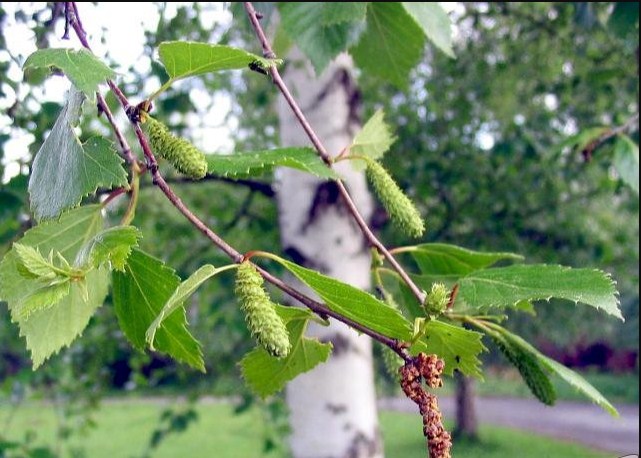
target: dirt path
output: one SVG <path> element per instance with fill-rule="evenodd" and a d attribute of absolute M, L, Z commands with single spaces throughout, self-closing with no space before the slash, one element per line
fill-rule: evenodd
<path fill-rule="evenodd" d="M 587 445 L 597 449 L 614 452 L 616 457 L 639 453 L 639 406 L 617 406 L 621 415 L 620 419 L 614 419 L 598 407 L 587 404 L 568 402 L 558 402 L 554 408 L 547 407 L 533 400 L 523 399 L 479 398 L 476 403 L 479 419 L 482 423 L 515 428 Z M 406 412 L 415 412 L 416 408 L 408 399 L 389 398 L 381 400 L 379 405 L 382 409 Z M 440 402 L 444 414 L 449 418 L 453 418 L 455 410 L 453 398 L 443 397 Z"/>

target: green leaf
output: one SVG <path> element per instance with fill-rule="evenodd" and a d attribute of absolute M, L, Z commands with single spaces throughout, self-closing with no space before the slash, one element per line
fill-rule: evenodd
<path fill-rule="evenodd" d="M 160 312 L 146 332 L 146 341 L 150 348 L 154 349 L 154 343 L 155 337 L 164 320 L 170 316 L 178 309 L 182 307 L 186 299 L 194 293 L 205 281 L 221 272 L 238 267 L 235 265 L 226 266 L 221 268 L 217 268 L 212 265 L 203 265 L 186 280 L 181 283 L 168 300 Z"/>
<path fill-rule="evenodd" d="M 452 26 L 450 18 L 444 9 L 436 2 L 403 2 L 402 4 L 405 9 L 421 28 L 426 36 L 433 44 L 447 55 L 451 57 L 455 57 L 452 47 Z"/>
<path fill-rule="evenodd" d="M 410 70 L 417 65 L 423 53 L 425 38 L 423 31 L 406 11 L 401 3 L 389 2 L 374 2 L 369 5 L 367 17 L 367 26 L 357 45 L 351 49 L 351 53 L 359 67 L 368 73 L 378 76 L 392 83 L 402 89 L 408 85 Z"/>
<path fill-rule="evenodd" d="M 565 381 L 613 416 L 618 417 L 618 412 L 614 407 L 605 397 L 580 375 L 552 359 L 544 355 L 522 338 L 497 325 L 491 327 L 496 330 L 507 340 L 513 345 L 518 346 L 522 351 L 527 352 L 533 357 L 547 370 L 555 374 Z"/>
<path fill-rule="evenodd" d="M 96 268 L 107 262 L 111 262 L 112 268 L 123 272 L 126 261 L 133 248 L 138 246 L 138 242 L 142 236 L 141 232 L 135 227 L 131 226 L 116 226 L 102 231 L 95 236 L 84 245 L 76 256 L 75 265 L 80 268 L 87 267 L 92 267 Z"/>
<path fill-rule="evenodd" d="M 636 40 L 638 43 L 639 29 L 639 2 L 615 2 L 614 10 L 608 20 L 607 27 L 620 39 L 625 40 L 629 38 L 634 42 L 636 36 Z"/>
<path fill-rule="evenodd" d="M 518 341 L 512 339 L 506 334 L 497 333 L 491 336 L 499 348 L 508 359 L 518 370 L 530 390 L 539 401 L 546 405 L 553 406 L 556 401 L 556 391 L 548 375 L 548 371 L 541 363 L 536 356 L 531 353 L 528 348 L 523 348 Z"/>
<path fill-rule="evenodd" d="M 310 11 L 314 8 L 313 12 L 320 20 L 323 25 L 329 25 L 344 22 L 348 22 L 361 21 L 365 20 L 367 9 L 369 2 L 341 2 L 339 6 L 331 2 L 306 2 Z"/>
<path fill-rule="evenodd" d="M 316 292 L 330 309 L 367 327 L 386 336 L 405 341 L 411 338 L 411 325 L 398 311 L 390 307 L 370 294 L 340 281 L 303 267 L 278 257 L 274 256 L 273 259 L 280 263 L 300 280 Z"/>
<path fill-rule="evenodd" d="M 159 44 L 159 57 L 172 81 L 225 70 L 240 69 L 248 68 L 249 64 L 256 63 L 265 68 L 276 64 L 276 62 L 234 47 L 206 43 L 179 41 L 172 41 Z"/>
<path fill-rule="evenodd" d="M 430 289 L 433 283 L 440 282 L 451 288 L 456 284 L 460 276 L 456 274 L 446 275 L 424 275 L 414 274 L 410 273 L 409 275 L 416 284 L 426 291 Z"/>
<path fill-rule="evenodd" d="M 26 338 L 27 348 L 31 351 L 34 368 L 38 367 L 49 357 L 71 343 L 84 329 L 97 308 L 102 304 L 107 294 L 108 276 L 103 270 L 89 272 L 86 277 L 86 282 L 90 287 L 87 301 L 78 282 L 71 283 L 69 294 L 54 305 L 41 310 L 34 311 L 25 318 L 18 317 L 17 307 L 43 286 L 42 282 L 36 279 L 28 279 L 23 277 L 18 270 L 19 259 L 15 249 L 11 249 L 4 257 L 0 265 L 0 300 L 7 301 L 13 321 L 17 322 L 20 329 L 20 334 Z M 81 246 L 101 230 L 103 223 L 101 213 L 102 207 L 97 205 L 79 207 L 62 215 L 59 220 L 45 222 L 27 231 L 19 243 L 25 246 L 29 246 L 41 252 L 58 252 L 67 259 L 74 259 Z"/>
<path fill-rule="evenodd" d="M 13 247 L 19 259 L 18 266 L 19 271 L 27 278 L 37 278 L 52 279 L 56 277 L 58 273 L 52 263 L 43 257 L 39 251 L 36 248 L 18 243 L 14 243 Z"/>
<path fill-rule="evenodd" d="M 289 52 L 294 44 L 289 36 L 280 23 L 279 23 L 274 36 L 272 40 L 272 48 L 275 54 L 279 56 L 286 56 Z"/>
<path fill-rule="evenodd" d="M 44 68 L 56 68 L 61 70 L 71 81 L 78 90 L 82 91 L 89 97 L 93 99 L 93 95 L 98 89 L 98 85 L 116 76 L 116 73 L 89 51 L 84 49 L 49 48 L 37 50 L 28 57 L 23 66 L 25 72 L 31 69 Z"/>
<path fill-rule="evenodd" d="M 84 330 L 98 307 L 102 305 L 108 293 L 109 279 L 107 270 L 99 269 L 88 273 L 85 280 L 89 287 L 86 295 L 79 283 L 72 283 L 70 287 L 70 293 L 54 306 L 31 314 L 26 320 L 17 320 L 21 335 L 27 338 L 27 348 L 31 351 L 34 369 L 38 368 L 43 362 L 62 348 L 70 345 Z"/>
<path fill-rule="evenodd" d="M 30 294 L 13 306 L 12 311 L 12 316 L 14 316 L 16 321 L 25 321 L 32 313 L 47 309 L 54 306 L 70 294 L 70 281 L 67 279 L 60 283 L 43 286 Z"/>
<path fill-rule="evenodd" d="M 159 260 L 135 248 L 128 258 L 124 272 L 113 272 L 113 293 L 115 309 L 121 329 L 135 348 L 144 351 L 146 344 L 146 332 L 181 282 L 174 271 Z M 165 319 L 162 327 L 158 329 L 155 340 L 155 348 L 177 360 L 204 372 L 205 368 L 201 347 L 187 329 L 186 315 L 183 309 L 180 313 L 174 313 Z"/>
<path fill-rule="evenodd" d="M 523 257 L 512 253 L 500 252 L 479 252 L 452 245 L 437 243 L 430 243 L 416 246 L 408 249 L 418 266 L 422 274 L 426 275 L 449 276 L 463 276 L 475 271 L 487 268 L 502 260 L 517 261 L 522 261 Z"/>
<path fill-rule="evenodd" d="M 351 154 L 367 157 L 373 160 L 381 159 L 396 139 L 392 132 L 390 126 L 384 121 L 384 112 L 381 108 L 368 120 L 361 130 L 355 137 L 350 149 Z M 364 162 L 359 160 L 357 163 Z"/>
<path fill-rule="evenodd" d="M 289 355 L 284 358 L 274 358 L 265 350 L 261 347 L 256 348 L 245 356 L 240 364 L 243 377 L 254 393 L 265 398 L 281 390 L 287 382 L 293 379 L 300 374 L 310 370 L 320 363 L 327 361 L 331 353 L 332 347 L 331 343 L 322 343 L 317 340 L 304 337 L 304 333 L 310 318 L 309 312 L 301 309 L 277 306 L 277 312 L 286 324 L 292 345 Z"/>
<path fill-rule="evenodd" d="M 317 74 L 320 75 L 330 62 L 337 56 L 355 42 L 361 29 L 362 20 L 352 14 L 357 19 L 353 20 L 336 20 L 340 16 L 335 12 L 329 12 L 330 9 L 340 9 L 342 5 L 338 8 L 331 3 L 313 2 L 280 2 L 279 5 L 283 29 L 290 38 L 310 60 Z M 329 19 L 331 23 L 323 23 L 322 17 Z"/>
<path fill-rule="evenodd" d="M 397 273 L 389 269 L 380 269 L 379 273 L 383 282 L 384 287 L 392 296 L 396 303 L 397 307 L 403 311 L 403 315 L 412 322 L 417 318 L 425 318 L 425 311 L 415 296 L 412 291 Z M 429 285 L 423 288 L 427 292 L 431 286 L 431 281 Z"/>
<path fill-rule="evenodd" d="M 64 210 L 79 205 L 83 197 L 94 193 L 99 187 L 107 189 L 114 187 L 127 185 L 127 172 L 122 168 L 123 161 L 117 153 L 110 142 L 100 137 L 92 137 L 85 144 L 81 144 L 73 129 L 78 123 L 84 96 L 72 88 L 66 104 L 53 127 L 51 132 L 39 150 L 35 158 L 29 183 L 29 190 L 32 210 L 38 220 L 56 217 Z"/>
<path fill-rule="evenodd" d="M 625 135 L 621 135 L 617 140 L 615 147 L 614 165 L 621 179 L 633 189 L 639 195 L 639 147 L 632 139 Z"/>
<path fill-rule="evenodd" d="M 208 174 L 218 176 L 237 178 L 258 176 L 270 171 L 275 167 L 282 166 L 300 170 L 314 175 L 320 178 L 331 179 L 339 179 L 338 174 L 330 168 L 321 160 L 313 149 L 301 147 L 293 147 L 255 152 L 244 152 L 227 155 L 207 155 L 208 169 Z"/>
<path fill-rule="evenodd" d="M 618 417 L 619 413 L 615 407 L 595 388 L 586 380 L 582 376 L 554 360 L 542 355 L 540 356 L 544 364 L 547 368 L 588 398 L 589 399 L 604 409 L 614 417 Z"/>
<path fill-rule="evenodd" d="M 453 375 L 454 371 L 458 370 L 466 375 L 482 378 L 481 362 L 477 356 L 486 349 L 482 342 L 483 334 L 439 321 L 433 320 L 427 324 L 425 336 L 411 347 L 412 355 L 421 352 L 438 355 L 445 363 L 444 374 Z"/>
<path fill-rule="evenodd" d="M 555 265 L 518 265 L 502 268 L 494 268 L 474 272 L 460 280 L 458 297 L 471 307 L 507 307 L 516 305 L 521 301 L 548 300 L 554 297 L 571 301 L 584 303 L 623 320 L 619 305 L 618 295 L 613 281 L 606 273 L 593 269 L 576 269 Z"/>

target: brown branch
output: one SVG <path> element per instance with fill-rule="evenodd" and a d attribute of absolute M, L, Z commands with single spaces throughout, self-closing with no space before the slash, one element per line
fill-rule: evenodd
<path fill-rule="evenodd" d="M 585 146 L 581 152 L 586 162 L 589 162 L 592 158 L 594 151 L 613 137 L 632 131 L 639 129 L 639 113 L 637 112 L 623 124 L 617 127 L 612 128 L 606 131 L 592 141 L 586 146 Z"/>
<path fill-rule="evenodd" d="M 409 275 L 372 231 L 362 216 L 342 181 L 338 179 L 336 182 L 340 193 L 350 213 L 358 225 L 370 245 L 378 250 L 398 273 L 420 303 L 424 302 L 426 295 L 414 282 Z M 295 116 L 316 150 L 320 158 L 330 167 L 334 161 L 312 127 L 283 80 L 276 66 L 271 66 L 269 71 L 274 84 L 282 94 Z M 264 56 L 271 59 L 276 57 L 261 25 L 256 11 L 251 2 L 243 2 L 251 24 L 262 47 Z"/>
<path fill-rule="evenodd" d="M 159 171 L 157 161 L 151 149 L 147 139 L 138 122 L 131 114 L 132 107 L 126 97 L 113 81 L 108 81 L 109 86 L 119 100 L 123 109 L 129 117 L 139 143 L 147 162 L 147 169 L 152 177 L 153 184 L 159 188 L 175 208 L 234 262 L 239 263 L 243 262 L 245 257 L 212 230 L 187 207 L 171 188 Z M 403 343 L 384 335 L 332 310 L 325 305 L 307 296 L 260 267 L 256 266 L 258 270 L 265 280 L 295 299 L 322 318 L 330 317 L 342 322 L 353 329 L 370 337 L 389 347 L 405 360 L 409 359 Z M 75 2 L 70 2 L 72 6 L 73 14 L 70 14 L 70 24 L 84 47 L 91 51 L 90 46 L 86 38 L 86 34 L 79 20 Z M 113 125 L 114 129 L 118 127 Z"/>
<path fill-rule="evenodd" d="M 133 153 L 124 135 L 118 126 L 112 113 L 103 96 L 99 93 L 97 93 L 97 101 L 100 112 L 104 113 L 115 135 L 120 146 L 122 155 L 126 161 L 132 168 L 132 173 L 135 169 L 138 174 L 141 170 L 141 167 Z"/>

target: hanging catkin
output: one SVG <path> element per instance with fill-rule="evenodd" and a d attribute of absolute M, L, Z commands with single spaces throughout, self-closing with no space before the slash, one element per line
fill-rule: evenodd
<path fill-rule="evenodd" d="M 419 237 L 423 235 L 425 228 L 424 223 L 420 214 L 412 202 L 403 192 L 382 165 L 371 159 L 367 161 L 366 174 L 382 204 L 388 213 L 392 221 L 402 230 L 411 237 Z"/>
<path fill-rule="evenodd" d="M 531 392 L 544 404 L 553 406 L 556 401 L 556 391 L 550 380 L 534 357 L 520 349 L 503 336 L 493 336 L 494 342 L 508 359 L 519 371 Z"/>
<path fill-rule="evenodd" d="M 178 171 L 191 178 L 196 179 L 201 179 L 207 174 L 207 162 L 205 156 L 201 151 L 188 141 L 172 134 L 164 124 L 147 115 L 145 125 L 149 135 L 150 145 L 154 153 L 170 162 Z"/>
<path fill-rule="evenodd" d="M 263 287 L 263 279 L 253 265 L 248 262 L 244 262 L 237 268 L 235 292 L 241 303 L 241 308 L 244 312 L 247 325 L 252 335 L 263 348 L 275 357 L 286 357 L 289 353 L 291 347 L 287 329 L 282 320 L 278 315 L 274 304 Z"/>

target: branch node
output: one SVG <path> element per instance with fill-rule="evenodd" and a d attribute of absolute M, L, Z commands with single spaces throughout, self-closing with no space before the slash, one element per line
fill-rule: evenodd
<path fill-rule="evenodd" d="M 70 5 L 69 1 L 64 3 L 64 8 L 65 24 L 64 33 L 62 37 L 63 40 L 68 40 L 70 37 L 70 30 L 71 14 Z"/>
<path fill-rule="evenodd" d="M 148 158 L 146 167 L 150 172 L 152 176 L 153 180 L 153 184 L 156 185 L 157 183 L 158 168 L 158 164 L 154 161 L 153 161 L 149 159 Z"/>
<path fill-rule="evenodd" d="M 141 120 L 141 111 L 139 106 L 137 106 L 127 105 L 125 108 L 125 112 L 128 118 L 132 124 L 139 124 Z"/>

